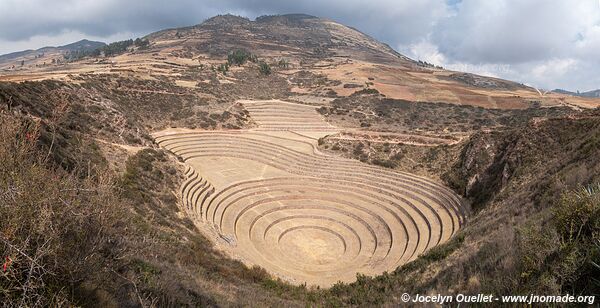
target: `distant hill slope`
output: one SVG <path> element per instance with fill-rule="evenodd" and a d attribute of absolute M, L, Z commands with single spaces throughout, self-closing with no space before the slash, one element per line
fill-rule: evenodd
<path fill-rule="evenodd" d="M 600 89 L 596 90 L 589 91 L 580 93 L 581 92 L 573 92 L 565 90 L 559 89 L 553 90 L 553 92 L 557 93 L 564 94 L 581 97 L 596 98 L 600 98 Z"/>
<path fill-rule="evenodd" d="M 303 14 L 289 14 L 285 15 L 268 15 L 259 17 L 254 21 L 242 17 L 231 15 L 221 15 L 213 17 L 198 25 L 187 27 L 160 31 L 146 36 L 153 41 L 160 41 L 171 40 L 176 45 L 182 44 L 192 50 L 208 53 L 212 55 L 225 55 L 234 47 L 244 47 L 250 50 L 257 51 L 261 54 L 291 54 L 308 57 L 315 56 L 320 57 L 333 55 L 379 62 L 389 62 L 401 60 L 412 63 L 413 61 L 397 52 L 390 47 L 355 29 L 342 25 L 331 20 Z"/>
<path fill-rule="evenodd" d="M 116 42 L 111 45 L 116 52 L 91 54 L 65 60 L 65 49 L 57 48 L 13 54 L 8 60 L 0 61 L 0 80 L 11 81 L 50 79 L 69 81 L 70 76 L 101 72 L 116 75 L 130 74 L 141 79 L 161 77 L 175 84 L 196 87 L 199 70 L 219 71 L 218 77 L 226 83 L 244 85 L 245 80 L 228 78 L 242 70 L 255 72 L 260 62 L 265 62 L 282 81 L 273 91 L 291 96 L 336 97 L 349 97 L 356 94 L 367 94 L 414 102 L 446 103 L 496 109 L 523 109 L 533 106 L 563 106 L 593 108 L 599 104 L 591 98 L 552 93 L 542 93 L 520 83 L 468 73 L 446 70 L 421 61 L 415 61 L 399 53 L 389 46 L 353 28 L 328 19 L 302 14 L 260 16 L 254 20 L 232 15 L 219 15 L 193 26 L 163 30 L 147 35 L 143 40 Z M 229 71 L 228 54 L 241 49 L 252 55 L 253 61 L 238 63 Z M 67 45 L 66 49 L 81 48 Z M 82 42 L 85 47 L 91 42 Z"/>
<path fill-rule="evenodd" d="M 89 51 L 106 46 L 106 43 L 84 39 L 73 43 L 56 47 L 50 46 L 41 48 L 34 50 L 28 50 L 15 52 L 3 55 L 0 55 L 0 67 L 8 65 L 13 65 L 18 66 L 23 61 L 28 62 L 32 61 L 36 63 L 45 61 L 49 63 L 52 59 L 56 59 L 65 54 L 71 52 Z"/>

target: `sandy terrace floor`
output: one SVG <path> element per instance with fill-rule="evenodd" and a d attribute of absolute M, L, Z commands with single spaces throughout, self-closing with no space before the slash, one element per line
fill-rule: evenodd
<path fill-rule="evenodd" d="M 166 130 L 153 134 L 160 146 L 181 157 L 187 165 L 187 179 L 181 187 L 180 195 L 186 212 L 198 225 L 209 226 L 228 244 L 220 246 L 229 253 L 250 265 L 259 265 L 274 275 L 296 284 L 304 283 L 326 287 L 340 281 L 354 281 L 357 273 L 373 275 L 389 271 L 413 259 L 430 248 L 446 241 L 457 232 L 465 220 L 466 211 L 458 197 L 448 189 L 426 178 L 364 164 L 357 161 L 326 155 L 317 150 L 317 138 L 336 133 L 337 129 L 324 121 L 314 107 L 280 101 L 241 101 L 258 125 L 256 129 L 241 131 Z"/>

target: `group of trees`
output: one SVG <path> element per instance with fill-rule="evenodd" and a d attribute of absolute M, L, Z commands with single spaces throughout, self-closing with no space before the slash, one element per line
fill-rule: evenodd
<path fill-rule="evenodd" d="M 134 41 L 131 39 L 128 40 L 120 41 L 112 43 L 106 46 L 101 48 L 101 50 L 104 54 L 106 56 L 112 56 L 120 54 L 124 52 L 131 46 L 134 44 Z"/>
<path fill-rule="evenodd" d="M 76 50 L 67 52 L 64 56 L 65 60 L 70 61 L 75 61 L 87 57 L 99 57 L 103 55 L 107 57 L 118 55 L 123 53 L 127 51 L 131 46 L 135 46 L 142 50 L 148 48 L 150 44 L 148 40 L 144 39 L 137 38 L 134 40 L 131 39 L 122 41 L 114 42 L 102 47 L 96 49 L 90 50 Z"/>
<path fill-rule="evenodd" d="M 215 68 L 213 65 L 212 70 L 220 72 L 224 75 L 226 75 L 232 65 L 241 66 L 247 62 L 258 63 L 258 67 L 261 74 L 268 75 L 271 73 L 271 68 L 269 64 L 263 61 L 259 61 L 258 57 L 247 50 L 242 48 L 231 51 L 227 57 L 227 62 L 219 65 Z M 282 60 L 277 63 L 281 67 L 289 67 L 288 61 Z"/>
<path fill-rule="evenodd" d="M 426 67 L 434 68 L 439 69 L 443 69 L 443 67 L 442 66 L 438 66 L 434 64 L 426 62 L 426 61 L 419 60 L 417 63 L 419 66 Z"/>
<path fill-rule="evenodd" d="M 240 66 L 244 64 L 248 61 L 255 63 L 258 61 L 258 57 L 245 49 L 241 48 L 243 49 L 236 49 L 229 53 L 228 55 L 227 62 L 229 65 L 233 65 Z"/>
<path fill-rule="evenodd" d="M 136 38 L 136 40 L 134 42 L 135 46 L 139 48 L 140 49 L 147 49 L 149 46 L 149 41 L 148 39 L 144 39 Z"/>

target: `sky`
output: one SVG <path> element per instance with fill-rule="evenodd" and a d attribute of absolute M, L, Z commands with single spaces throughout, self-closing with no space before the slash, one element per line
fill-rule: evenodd
<path fill-rule="evenodd" d="M 214 15 L 228 13 L 244 16 L 252 19 L 265 14 L 303 13 L 328 18 L 356 28 L 391 46 L 400 52 L 416 60 L 423 60 L 449 69 L 505 78 L 543 89 L 562 89 L 586 91 L 600 88 L 600 0 L 336 0 L 126 0 L 0 0 L 0 54 L 29 49 L 67 44 L 84 38 L 108 42 L 141 36 L 163 29 L 197 24 Z"/>

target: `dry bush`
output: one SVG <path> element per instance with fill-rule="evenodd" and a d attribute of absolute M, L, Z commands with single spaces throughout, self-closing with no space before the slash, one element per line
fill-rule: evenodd
<path fill-rule="evenodd" d="M 0 189 L 0 255 L 4 262 L 0 280 L 0 302 L 10 303 L 21 306 L 35 306 L 60 305 L 74 301 L 76 287 L 88 278 L 105 270 L 103 257 L 116 235 L 111 232 L 121 216 L 111 183 L 111 178 L 102 173 L 94 177 L 80 178 L 59 168 L 51 167 L 46 155 L 36 146 L 40 128 L 40 122 L 22 121 L 0 113 Z"/>
<path fill-rule="evenodd" d="M 521 231 L 521 240 L 520 244 L 521 256 L 520 267 L 524 285 L 533 292 L 571 293 L 585 295 L 600 294 L 600 282 L 597 278 L 600 274 L 600 184 L 596 184 L 569 191 L 563 193 L 560 199 L 553 205 L 550 223 L 542 228 L 530 227 Z"/>

